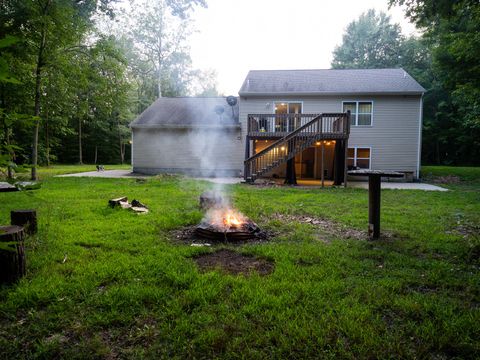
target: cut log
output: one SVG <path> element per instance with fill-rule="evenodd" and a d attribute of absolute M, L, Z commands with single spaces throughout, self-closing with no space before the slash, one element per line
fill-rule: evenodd
<path fill-rule="evenodd" d="M 130 209 L 131 210 L 137 213 L 138 214 L 145 214 L 149 212 L 149 210 L 147 208 L 143 207 L 139 207 L 131 206 Z"/>
<path fill-rule="evenodd" d="M 128 203 L 128 198 L 126 197 L 122 197 L 118 198 L 109 200 L 109 206 L 113 208 L 114 207 L 118 206 L 122 206 L 122 203 Z"/>
<path fill-rule="evenodd" d="M 29 235 L 37 233 L 37 217 L 36 210 L 32 209 L 23 209 L 19 210 L 12 210 L 10 216 L 11 214 L 11 224 L 14 225 L 20 226 L 24 228 L 25 233 Z"/>
<path fill-rule="evenodd" d="M 9 226 L 0 226 L 0 284 L 11 284 L 19 280 L 19 279 L 26 274 L 24 244 L 24 228 L 16 225 Z"/>
<path fill-rule="evenodd" d="M 16 182 L 15 185 L 16 188 L 21 191 L 32 190 L 36 190 L 41 188 L 41 184 L 40 182 L 28 181 L 22 181 L 20 182 Z"/>
<path fill-rule="evenodd" d="M 131 205 L 132 207 L 136 207 L 148 209 L 148 207 L 139 201 L 134 199 L 133 201 L 132 199 Z"/>

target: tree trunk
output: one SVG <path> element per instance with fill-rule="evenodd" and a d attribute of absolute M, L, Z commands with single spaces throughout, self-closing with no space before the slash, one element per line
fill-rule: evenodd
<path fill-rule="evenodd" d="M 95 146 L 94 160 L 94 164 L 97 164 L 98 146 L 96 144 Z"/>
<path fill-rule="evenodd" d="M 31 180 L 35 181 L 38 180 L 37 172 L 38 154 L 38 147 L 39 125 L 39 120 L 41 105 L 41 79 L 44 62 L 43 58 L 46 41 L 46 29 L 42 27 L 41 42 L 39 48 L 36 65 L 35 86 L 34 116 L 37 117 L 35 121 L 35 125 L 33 141 L 32 154 L 32 159 Z"/>
<path fill-rule="evenodd" d="M 0 226 L 0 284 L 12 284 L 25 275 L 26 271 L 25 264 L 24 239 L 24 228 L 14 225 L 9 226 Z"/>
<path fill-rule="evenodd" d="M 47 167 L 50 167 L 50 156 L 49 137 L 49 115 L 48 102 L 45 116 L 45 131 L 46 151 L 46 155 Z"/>
<path fill-rule="evenodd" d="M 78 126 L 78 133 L 79 157 L 79 164 L 83 164 L 82 149 L 82 126 L 81 121 L 82 123 L 81 117 L 79 117 Z"/>
<path fill-rule="evenodd" d="M 11 218 L 11 224 L 23 227 L 25 231 L 25 233 L 30 235 L 37 233 L 37 217 L 36 210 L 30 209 L 25 210 L 12 210 L 10 214 Z"/>
<path fill-rule="evenodd" d="M 122 166 L 124 162 L 125 149 L 125 145 L 122 140 L 120 125 L 120 117 L 118 113 L 116 111 L 115 114 L 117 122 L 117 126 L 119 142 L 120 158 Z"/>
<path fill-rule="evenodd" d="M 123 166 L 124 162 L 125 148 L 125 144 L 120 140 L 120 149 L 121 163 Z"/>
<path fill-rule="evenodd" d="M 288 160 L 286 166 L 286 173 L 285 184 L 293 185 L 297 185 L 296 173 L 295 168 L 295 158 L 291 158 L 293 159 Z"/>

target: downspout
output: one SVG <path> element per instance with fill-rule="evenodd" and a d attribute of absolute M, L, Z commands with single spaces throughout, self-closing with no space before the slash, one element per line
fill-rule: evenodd
<path fill-rule="evenodd" d="M 423 98 L 424 94 L 422 93 L 420 100 L 419 119 L 418 140 L 418 147 L 417 168 L 417 174 L 416 172 L 417 181 L 420 177 L 421 158 L 422 144 L 422 137 L 423 117 Z"/>

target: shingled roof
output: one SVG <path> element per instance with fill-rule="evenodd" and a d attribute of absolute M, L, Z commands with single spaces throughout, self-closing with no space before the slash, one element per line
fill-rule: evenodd
<path fill-rule="evenodd" d="M 249 72 L 239 92 L 240 96 L 283 95 L 331 95 L 340 94 L 344 95 L 379 94 L 393 95 L 398 94 L 422 94 L 426 90 L 401 68 L 394 69 L 358 69 L 354 70 L 346 69 L 298 70 L 253 70 Z"/>
<path fill-rule="evenodd" d="M 158 99 L 134 120 L 130 125 L 133 128 L 153 128 L 157 127 L 170 128 L 180 127 L 225 126 L 238 126 L 238 103 L 233 108 L 234 116 L 232 113 L 232 108 L 227 103 L 225 97 L 179 97 L 169 98 L 165 97 Z"/>

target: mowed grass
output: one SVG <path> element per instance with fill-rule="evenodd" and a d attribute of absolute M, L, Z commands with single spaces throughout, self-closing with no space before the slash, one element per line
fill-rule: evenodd
<path fill-rule="evenodd" d="M 377 241 L 343 239 L 342 233 L 328 236 L 309 224 L 283 221 L 275 214 L 306 215 L 331 220 L 345 227 L 366 230 L 368 198 L 366 189 L 318 189 L 270 188 L 236 185 L 227 187 L 237 207 L 261 226 L 276 232 L 277 236 L 266 243 L 229 247 L 243 253 L 263 257 L 276 263 L 271 275 L 232 276 L 219 271 L 200 272 L 191 257 L 216 249 L 192 247 L 175 241 L 169 233 L 173 230 L 198 223 L 203 216 L 197 205 L 199 194 L 210 186 L 206 183 L 166 176 L 147 180 L 49 177 L 38 191 L 0 194 L 0 223 L 8 224 L 10 209 L 33 208 L 38 209 L 39 233 L 27 240 L 28 275 L 15 286 L 0 288 L 0 358 L 65 358 L 70 359 L 115 358 L 233 358 L 257 359 L 350 358 L 477 358 L 480 352 L 480 286 L 479 261 L 480 187 L 467 181 L 468 186 L 455 185 L 447 192 L 385 190 L 382 194 L 382 228 L 389 236 Z M 149 214 L 139 216 L 128 211 L 107 208 L 107 200 L 122 195 L 145 202 L 152 209 Z"/>
<path fill-rule="evenodd" d="M 83 172 L 96 171 L 96 165 L 94 164 L 73 165 L 65 164 L 57 164 L 49 167 L 41 166 L 37 169 L 39 180 L 44 180 L 51 177 L 58 175 L 77 173 Z M 103 165 L 105 170 L 131 169 L 131 165 L 127 164 L 116 164 L 112 165 Z M 18 180 L 29 180 L 30 176 L 30 169 L 25 168 L 20 172 L 15 174 Z"/>

